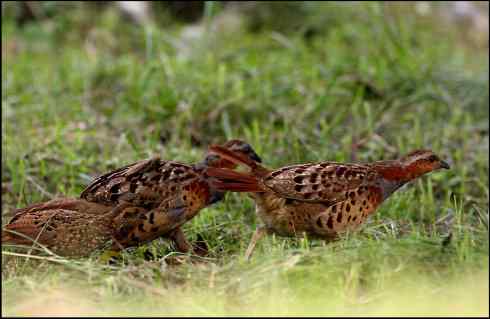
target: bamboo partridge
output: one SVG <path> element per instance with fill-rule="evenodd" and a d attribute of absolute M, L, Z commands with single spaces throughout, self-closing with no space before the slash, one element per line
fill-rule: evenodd
<path fill-rule="evenodd" d="M 157 158 L 142 161 L 120 168 L 96 178 L 81 194 L 81 198 L 91 202 L 112 206 L 123 205 L 142 208 L 144 210 L 127 211 L 123 217 L 137 219 L 138 223 L 127 223 L 121 226 L 115 237 L 118 243 L 124 247 L 133 246 L 153 240 L 159 237 L 168 237 L 174 241 L 179 251 L 186 252 L 191 248 L 180 228 L 180 226 L 191 219 L 203 208 L 221 200 L 224 196 L 224 192 L 214 189 L 202 173 L 207 167 L 225 168 L 232 169 L 237 166 L 234 162 L 226 160 L 215 154 L 208 154 L 203 161 L 193 165 L 189 165 Z M 260 162 L 261 160 L 250 145 L 240 140 L 231 140 L 222 145 L 224 149 L 242 156 L 251 162 Z"/>
<path fill-rule="evenodd" d="M 381 203 L 400 187 L 410 181 L 434 170 L 442 168 L 449 169 L 449 165 L 428 149 L 415 151 L 399 159 L 360 164 L 328 162 L 313 163 L 287 166 L 272 171 L 239 154 L 216 145 L 210 147 L 210 152 L 218 155 L 225 159 L 238 164 L 243 164 L 251 168 L 251 173 L 243 173 L 221 168 L 208 168 L 205 173 L 212 180 L 211 185 L 218 191 L 251 192 L 256 204 L 256 213 L 266 226 L 258 227 L 247 250 L 245 258 L 249 258 L 257 241 L 267 233 L 271 232 L 284 236 L 294 236 L 306 233 L 312 237 L 335 238 L 338 234 L 350 229 L 354 229 L 366 220 L 369 215 L 373 214 Z"/>
<path fill-rule="evenodd" d="M 61 256 L 87 256 L 96 250 L 103 248 L 113 239 L 117 229 L 123 227 L 127 223 L 134 223 L 133 220 L 122 218 L 126 213 L 142 211 L 142 208 L 126 206 L 114 207 L 91 202 L 76 198 L 60 198 L 41 203 L 37 203 L 21 209 L 17 210 L 15 215 L 2 231 L 2 244 L 9 244 L 34 246 L 35 241 Z M 115 242 L 113 249 L 118 249 Z"/>

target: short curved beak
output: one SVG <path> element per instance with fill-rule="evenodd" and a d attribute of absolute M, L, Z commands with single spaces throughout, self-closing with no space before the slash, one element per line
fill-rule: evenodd
<path fill-rule="evenodd" d="M 440 163 L 440 167 L 446 169 L 450 169 L 450 167 L 448 163 L 444 161 L 441 160 Z"/>
<path fill-rule="evenodd" d="M 255 161 L 259 163 L 262 163 L 262 159 L 254 152 L 253 151 L 251 155 L 250 153 L 250 158 Z"/>

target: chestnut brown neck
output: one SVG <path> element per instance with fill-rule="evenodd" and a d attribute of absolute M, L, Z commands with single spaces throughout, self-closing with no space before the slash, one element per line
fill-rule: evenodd
<path fill-rule="evenodd" d="M 392 160 L 388 161 L 380 161 L 373 163 L 374 169 L 385 179 L 391 181 L 395 181 L 405 183 L 419 176 L 416 171 L 413 170 L 411 166 L 407 166 L 403 165 L 400 161 L 396 160 Z"/>
<path fill-rule="evenodd" d="M 399 161 L 393 160 L 395 161 L 381 161 L 373 163 L 374 168 L 382 177 L 378 182 L 381 189 L 382 201 L 386 200 L 393 193 L 402 186 L 408 182 L 413 179 L 413 174 Z"/>

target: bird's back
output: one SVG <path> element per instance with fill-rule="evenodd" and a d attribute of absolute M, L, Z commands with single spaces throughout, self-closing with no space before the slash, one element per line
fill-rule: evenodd
<path fill-rule="evenodd" d="M 21 245 L 34 246 L 38 243 L 59 254 L 66 256 L 81 256 L 88 255 L 96 249 L 101 247 L 110 240 L 113 228 L 111 212 L 113 208 L 95 203 L 91 203 L 81 199 L 74 199 L 64 198 L 37 204 L 18 210 L 15 215 L 2 231 L 2 243 Z"/>

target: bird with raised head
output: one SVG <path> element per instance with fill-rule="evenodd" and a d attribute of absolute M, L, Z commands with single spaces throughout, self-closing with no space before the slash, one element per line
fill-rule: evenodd
<path fill-rule="evenodd" d="M 340 233 L 356 228 L 375 212 L 381 203 L 403 185 L 419 177 L 438 169 L 449 169 L 449 165 L 430 150 L 416 150 L 397 160 L 387 160 L 368 163 L 348 163 L 324 162 L 292 165 L 273 170 L 268 169 L 236 152 L 231 151 L 218 145 L 214 145 L 209 148 L 209 153 L 213 153 L 231 162 L 244 165 L 252 169 L 247 173 L 239 172 L 227 169 L 211 167 L 206 169 L 205 173 L 210 179 L 213 188 L 219 191 L 250 192 L 256 204 L 256 213 L 265 225 L 257 227 L 244 257 L 249 258 L 258 240 L 268 233 L 273 233 L 283 236 L 301 236 L 305 233 L 312 237 L 318 237 L 328 239 L 336 238 Z"/>

